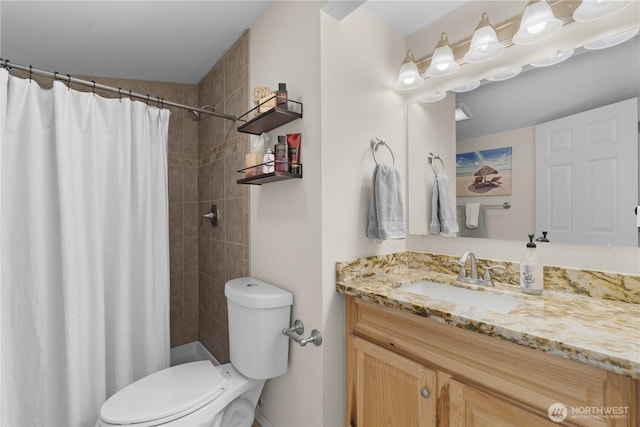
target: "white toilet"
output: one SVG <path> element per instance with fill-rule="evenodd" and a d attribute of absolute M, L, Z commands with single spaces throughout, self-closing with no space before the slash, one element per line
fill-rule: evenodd
<path fill-rule="evenodd" d="M 95 427 L 132 426 L 140 427 L 153 426 L 217 426 L 232 427 L 249 426 L 253 423 L 255 408 L 266 379 L 283 375 L 287 371 L 289 339 L 280 332 L 289 326 L 292 294 L 271 284 L 252 278 L 237 278 L 225 284 L 225 295 L 227 299 L 230 357 L 231 363 L 215 367 L 210 361 L 199 361 L 175 366 L 155 373 L 126 386 L 108 399 L 102 407 Z"/>

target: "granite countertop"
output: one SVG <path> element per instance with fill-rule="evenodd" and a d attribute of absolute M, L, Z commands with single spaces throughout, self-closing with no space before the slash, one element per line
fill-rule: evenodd
<path fill-rule="evenodd" d="M 468 285 L 455 280 L 458 276 L 415 266 L 400 265 L 384 269 L 374 269 L 370 272 L 363 271 L 361 264 L 358 275 L 344 263 L 338 263 L 336 288 L 338 292 L 393 308 L 442 321 L 454 326 L 484 334 L 634 378 L 640 380 L 640 304 L 599 298 L 578 294 L 545 289 L 542 295 L 528 295 L 520 292 L 519 287 L 494 280 L 495 288 Z M 431 298 L 403 291 L 401 285 L 425 280 L 492 293 L 512 296 L 522 301 L 518 306 L 506 314 Z"/>

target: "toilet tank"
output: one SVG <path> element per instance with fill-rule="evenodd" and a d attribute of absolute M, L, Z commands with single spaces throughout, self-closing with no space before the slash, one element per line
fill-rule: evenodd
<path fill-rule="evenodd" d="M 234 367 L 246 377 L 259 380 L 273 378 L 283 374 L 287 371 L 288 359 L 289 339 L 280 332 L 290 326 L 290 315 L 293 298 L 291 293 L 276 286 L 258 279 L 247 277 L 229 280 L 225 286 L 225 294 L 227 301 L 229 341 L 230 360 Z"/>

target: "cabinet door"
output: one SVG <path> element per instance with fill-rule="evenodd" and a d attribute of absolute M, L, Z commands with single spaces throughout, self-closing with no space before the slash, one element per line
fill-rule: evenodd
<path fill-rule="evenodd" d="M 448 391 L 446 386 L 439 388 L 442 394 L 448 393 L 448 414 L 442 416 L 449 420 L 445 425 L 452 427 L 493 427 L 497 426 L 506 427 L 520 427 L 525 426 L 548 427 L 562 425 L 551 421 L 548 417 L 537 415 L 497 396 L 487 393 L 468 385 L 461 383 L 449 378 L 448 383 Z"/>
<path fill-rule="evenodd" d="M 365 340 L 355 337 L 353 341 L 355 349 L 355 392 L 357 425 L 362 427 L 391 426 L 435 426 L 436 420 L 436 373 L 413 361 Z"/>

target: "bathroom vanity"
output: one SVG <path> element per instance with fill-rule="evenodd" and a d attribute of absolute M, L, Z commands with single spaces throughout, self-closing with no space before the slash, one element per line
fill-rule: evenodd
<path fill-rule="evenodd" d="M 479 288 L 459 283 L 447 256 L 407 252 L 337 264 L 337 290 L 346 295 L 346 426 L 398 425 L 431 426 L 540 426 L 569 425 L 592 426 L 636 426 L 638 422 L 638 380 L 640 376 L 640 334 L 637 303 L 624 301 L 635 300 L 640 289 L 637 277 L 549 270 L 542 296 L 523 295 L 507 283 L 498 282 L 494 288 Z M 512 298 L 517 304 L 508 308 L 474 307 L 468 303 L 454 302 L 407 292 L 403 285 L 423 280 L 484 293 L 483 298 Z M 620 301 L 587 295 L 591 285 L 595 296 L 600 278 L 609 283 L 605 297 L 614 298 L 612 287 L 621 287 Z M 503 263 L 507 271 L 500 281 L 510 278 L 518 264 Z M 581 295 L 570 291 L 579 285 L 571 277 L 580 277 Z"/>

